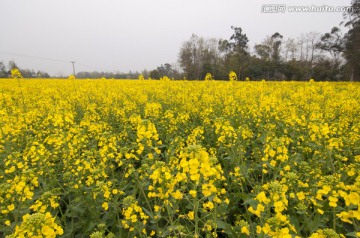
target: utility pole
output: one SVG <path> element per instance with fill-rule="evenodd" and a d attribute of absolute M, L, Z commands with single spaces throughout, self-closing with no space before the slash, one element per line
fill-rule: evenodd
<path fill-rule="evenodd" d="M 75 61 L 71 61 L 71 62 L 73 66 L 73 74 L 75 77 Z"/>

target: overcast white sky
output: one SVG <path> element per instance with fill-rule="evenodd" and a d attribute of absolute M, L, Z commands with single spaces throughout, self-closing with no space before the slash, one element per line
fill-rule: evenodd
<path fill-rule="evenodd" d="M 151 70 L 162 64 L 176 62 L 181 44 L 194 33 L 200 36 L 229 39 L 233 32 L 230 27 L 234 25 L 242 28 L 249 38 L 251 48 L 255 43 L 259 43 L 267 36 L 277 32 L 283 35 L 285 39 L 289 37 L 295 38 L 301 34 L 313 31 L 321 33 L 327 32 L 334 26 L 338 26 L 342 19 L 342 13 L 331 13 L 327 12 L 317 13 L 261 13 L 261 5 L 272 3 L 302 6 L 320 5 L 339 6 L 350 6 L 350 0 L 280 0 L 276 1 L 264 0 L 150 0 L 0 0 L 0 60 L 6 64 L 10 60 L 14 60 L 20 68 L 25 68 L 46 71 L 52 75 L 61 74 L 67 75 L 72 73 L 72 66 L 70 62 L 53 61 L 7 54 L 8 53 L 33 56 L 70 61 L 76 61 L 76 71 L 119 71 L 124 72 L 147 69 Z"/>

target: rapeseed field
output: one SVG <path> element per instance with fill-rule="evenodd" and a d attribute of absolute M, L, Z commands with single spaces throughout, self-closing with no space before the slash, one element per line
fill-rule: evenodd
<path fill-rule="evenodd" d="M 355 83 L 298 82 L 206 81 L 137 80 L 17 79 L 0 79 L 0 237 L 200 237 L 360 237 L 360 85 Z"/>

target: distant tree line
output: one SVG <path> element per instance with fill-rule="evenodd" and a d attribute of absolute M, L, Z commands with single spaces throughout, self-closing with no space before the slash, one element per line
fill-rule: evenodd
<path fill-rule="evenodd" d="M 342 34 L 340 28 L 334 26 L 330 32 L 323 35 L 315 32 L 310 32 L 302 35 L 296 39 L 289 38 L 285 40 L 283 36 L 277 32 L 265 38 L 261 43 L 255 44 L 251 52 L 248 45 L 249 39 L 240 27 L 231 26 L 234 32 L 229 39 L 206 39 L 193 34 L 190 38 L 182 44 L 179 54 L 179 62 L 183 71 L 184 76 L 188 79 L 203 79 L 207 73 L 211 73 L 215 79 L 223 80 L 228 79 L 228 74 L 231 70 L 237 73 L 239 79 L 244 79 L 248 77 L 252 79 L 283 80 L 308 80 L 312 78 L 319 80 L 338 81 L 343 80 L 360 81 L 360 0 L 352 0 L 353 11 L 344 14 L 344 26 L 349 29 L 346 34 Z"/>
<path fill-rule="evenodd" d="M 51 76 L 47 73 L 42 71 L 38 71 L 20 68 L 14 61 L 10 61 L 8 62 L 8 66 L 6 66 L 4 62 L 0 61 L 0 78 L 10 78 L 11 76 L 11 70 L 15 68 L 20 70 L 18 71 L 20 71 L 23 78 L 51 78 Z M 89 72 L 85 71 L 81 71 L 81 72 L 76 73 L 76 78 L 83 79 L 94 79 L 105 78 L 109 79 L 113 78 L 118 79 L 137 79 L 140 74 L 138 71 L 125 73 L 119 72 L 101 72 L 95 71 Z M 70 76 L 68 75 L 59 75 L 55 77 L 58 78 L 67 78 Z"/>
<path fill-rule="evenodd" d="M 6 67 L 5 63 L 1 61 L 0 62 L 0 78 L 6 78 L 11 77 L 11 70 L 15 68 L 19 69 L 21 73 L 24 78 L 50 78 L 50 76 L 48 73 L 41 71 L 37 71 L 26 69 L 20 69 L 14 61 L 9 61 L 8 63 L 8 67 Z"/>
<path fill-rule="evenodd" d="M 84 71 L 76 73 L 76 78 L 83 79 L 97 79 L 101 78 L 112 79 L 137 79 L 140 74 L 139 72 L 135 71 L 136 72 L 131 72 L 131 71 L 127 73 L 117 72 L 103 72 L 93 71 L 91 72 Z"/>

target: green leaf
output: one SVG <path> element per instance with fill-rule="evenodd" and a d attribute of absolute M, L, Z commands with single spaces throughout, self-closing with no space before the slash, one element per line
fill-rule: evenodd
<path fill-rule="evenodd" d="M 250 198 L 249 198 L 245 200 L 244 203 L 245 204 L 251 205 L 253 208 L 256 208 L 258 203 L 257 201 Z"/>
<path fill-rule="evenodd" d="M 235 200 L 241 200 L 245 201 L 249 199 L 248 198 L 249 196 L 247 194 L 243 193 L 232 193 L 231 196 L 232 194 L 231 198 L 234 199 L 235 197 Z"/>
<path fill-rule="evenodd" d="M 85 228 L 86 233 L 87 232 L 91 232 L 89 231 L 95 230 L 93 229 L 97 226 L 98 222 L 91 221 L 89 222 L 88 222 Z"/>
<path fill-rule="evenodd" d="M 143 207 L 142 206 L 143 211 L 153 220 L 154 220 L 153 214 L 147 209 Z"/>
<path fill-rule="evenodd" d="M 231 238 L 236 238 L 238 237 L 235 231 L 233 230 L 231 225 L 226 222 L 216 219 L 215 222 L 218 227 L 218 228 L 223 229 L 226 234 Z"/>
<path fill-rule="evenodd" d="M 319 214 L 316 214 L 313 218 L 308 224 L 309 229 L 311 232 L 315 232 L 318 228 L 319 230 L 319 228 L 321 224 L 321 218 Z"/>
<path fill-rule="evenodd" d="M 348 237 L 357 237 L 356 232 L 356 231 L 348 233 L 345 235 Z"/>

